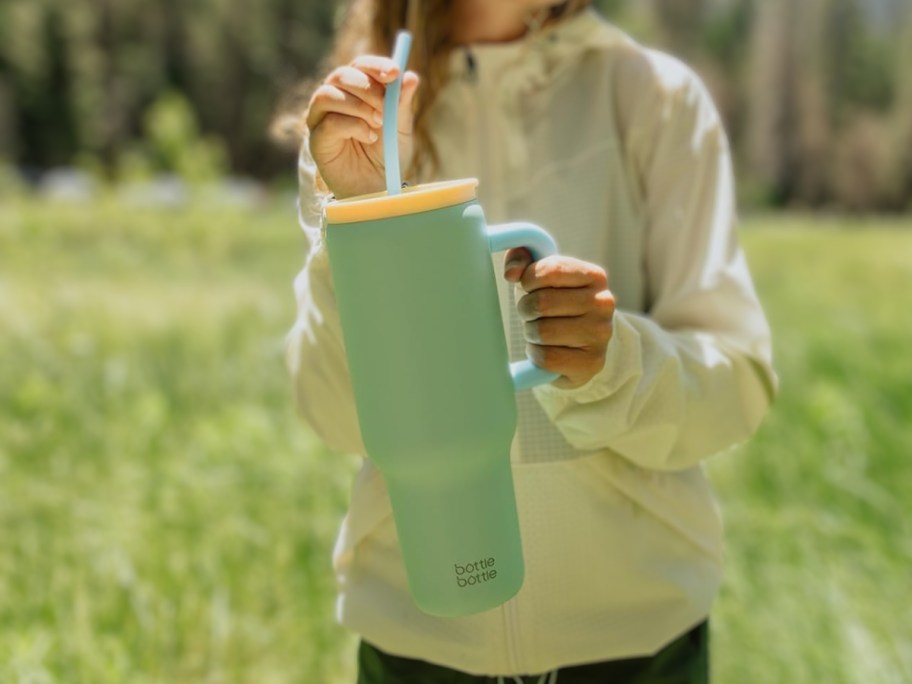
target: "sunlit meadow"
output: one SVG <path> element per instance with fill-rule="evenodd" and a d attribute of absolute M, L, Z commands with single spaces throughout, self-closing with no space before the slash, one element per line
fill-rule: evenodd
<path fill-rule="evenodd" d="M 334 623 L 330 552 L 355 460 L 325 451 L 294 414 L 282 357 L 284 334 L 294 315 L 291 281 L 305 250 L 290 200 L 276 201 L 256 211 L 197 206 L 178 211 L 126 209 L 112 200 L 86 205 L 49 205 L 13 198 L 0 207 L 0 683 L 339 683 L 351 681 L 353 639 Z M 907 428 L 912 411 L 912 222 L 768 217 L 747 220 L 741 235 L 774 329 L 781 390 L 774 412 L 752 443 L 709 462 L 727 524 L 729 547 L 727 582 L 712 620 L 714 679 L 722 684 L 912 682 L 912 505 L 912 432 Z"/>

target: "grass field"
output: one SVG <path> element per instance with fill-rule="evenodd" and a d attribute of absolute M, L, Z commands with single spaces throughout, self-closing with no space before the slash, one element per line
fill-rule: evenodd
<path fill-rule="evenodd" d="M 294 416 L 282 358 L 283 336 L 294 315 L 290 285 L 305 248 L 287 201 L 256 213 L 198 208 L 175 212 L 127 211 L 115 205 L 45 206 L 19 201 L 0 201 L 0 683 L 341 684 L 351 675 L 352 638 L 335 625 L 329 554 L 355 462 L 324 451 Z M 912 410 L 912 224 L 773 217 L 748 221 L 742 236 L 775 332 L 782 391 L 773 414 L 750 445 L 713 459 L 710 466 L 727 522 L 730 567 L 713 622 L 713 664 L 717 683 L 847 684 L 912 682 L 912 431 L 907 427 Z"/>

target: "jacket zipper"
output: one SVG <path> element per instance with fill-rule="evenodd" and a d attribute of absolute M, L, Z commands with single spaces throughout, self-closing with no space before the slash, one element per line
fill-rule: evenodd
<path fill-rule="evenodd" d="M 515 673 L 520 672 L 520 654 L 521 648 L 519 630 L 518 632 L 519 624 L 518 614 L 516 608 L 516 599 L 514 596 L 503 605 L 504 613 L 505 636 L 506 652 L 506 663 L 510 672 Z"/>

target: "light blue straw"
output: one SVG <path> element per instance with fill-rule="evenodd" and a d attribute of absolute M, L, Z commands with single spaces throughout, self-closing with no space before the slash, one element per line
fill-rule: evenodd
<path fill-rule="evenodd" d="M 402 77 L 405 72 L 412 40 L 411 34 L 406 31 L 400 31 L 397 35 L 394 47 L 392 58 L 399 67 L 399 76 L 387 86 L 384 101 L 383 126 L 383 137 L 384 159 L 387 189 L 389 195 L 395 195 L 401 193 L 401 176 L 398 145 L 398 109 Z"/>

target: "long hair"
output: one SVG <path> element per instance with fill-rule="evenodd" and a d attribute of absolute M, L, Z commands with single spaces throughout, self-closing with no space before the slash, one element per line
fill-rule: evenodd
<path fill-rule="evenodd" d="M 404 28 L 412 32 L 413 42 L 408 67 L 420 75 L 422 82 L 416 97 L 414 127 L 415 153 L 407 176 L 413 176 L 423 171 L 433 172 L 438 167 L 438 159 L 428 129 L 428 115 L 441 89 L 447 81 L 450 52 L 456 47 L 452 33 L 457 0 L 350 0 L 345 10 L 344 18 L 336 36 L 333 49 L 323 66 L 324 74 L 362 54 L 390 54 L 397 32 Z M 566 0 L 545 10 L 537 26 L 543 26 L 579 12 L 589 4 L 592 0 Z"/>

